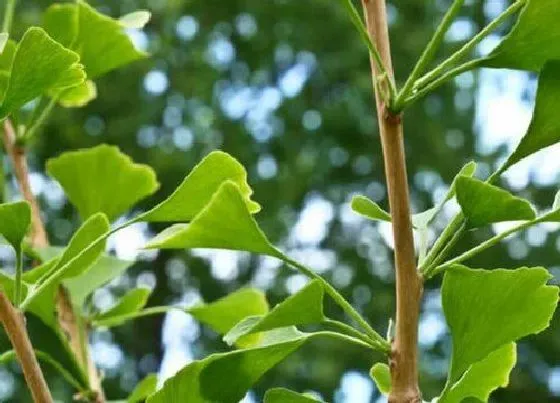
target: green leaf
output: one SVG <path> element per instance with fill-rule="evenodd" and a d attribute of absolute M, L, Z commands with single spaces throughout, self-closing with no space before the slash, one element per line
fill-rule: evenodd
<path fill-rule="evenodd" d="M 545 148 L 560 142 L 560 121 L 557 117 L 559 107 L 560 91 L 560 61 L 551 61 L 546 64 L 540 74 L 535 106 L 531 123 L 526 133 L 515 150 L 500 169 L 498 173 L 503 173 L 510 167 L 527 157 Z"/>
<path fill-rule="evenodd" d="M 224 337 L 224 341 L 232 346 L 240 337 L 247 335 L 284 327 L 320 323 L 325 319 L 323 311 L 323 302 L 324 290 L 322 285 L 319 280 L 314 280 L 299 291 L 274 307 L 270 312 L 264 315 L 254 316 L 248 317 L 236 324 Z"/>
<path fill-rule="evenodd" d="M 560 208 L 560 190 L 556 195 L 553 204 L 552 209 L 555 210 L 559 210 Z"/>
<path fill-rule="evenodd" d="M 214 354 L 202 360 L 193 362 L 180 371 L 174 376 L 165 382 L 163 388 L 150 397 L 146 402 L 151 403 L 181 403 L 236 402 L 242 399 L 249 389 L 268 371 L 301 346 L 306 341 L 307 337 L 301 336 L 294 339 L 266 346 L 220 354 Z"/>
<path fill-rule="evenodd" d="M 462 176 L 457 181 L 457 199 L 467 220 L 467 225 L 472 228 L 480 227 L 492 223 L 507 221 L 530 220 L 535 219 L 536 215 L 531 205 L 528 201 L 514 196 L 502 189 L 476 179 Z"/>
<path fill-rule="evenodd" d="M 383 363 L 377 363 L 370 369 L 370 376 L 374 381 L 378 389 L 382 394 L 387 395 L 391 392 L 391 378 L 390 369 L 388 365 Z"/>
<path fill-rule="evenodd" d="M 26 31 L 15 52 L 10 75 L 0 109 L 0 118 L 5 117 L 25 104 L 43 94 L 79 85 L 85 80 L 85 73 L 82 66 L 79 62 L 79 55 L 65 48 L 59 43 L 55 41 L 41 28 L 32 27 Z"/>
<path fill-rule="evenodd" d="M 2 54 L 3 53 L 5 48 L 9 41 L 9 34 L 7 33 L 0 33 L 0 54 Z"/>
<path fill-rule="evenodd" d="M 95 321 L 97 326 L 104 326 L 105 322 L 110 323 L 111 326 L 117 326 L 123 323 L 125 320 L 115 322 L 115 319 L 127 315 L 141 311 L 145 306 L 151 293 L 151 289 L 145 288 L 137 288 L 129 291 L 121 298 L 117 302 L 113 307 L 92 317 L 92 320 Z"/>
<path fill-rule="evenodd" d="M 305 394 L 301 394 L 287 389 L 281 388 L 275 388 L 267 391 L 264 397 L 264 403 L 315 403 L 320 401 L 312 397 Z"/>
<path fill-rule="evenodd" d="M 122 26 L 126 28 L 141 29 L 150 21 L 151 17 L 151 12 L 144 10 L 137 10 L 139 11 L 132 12 L 123 16 L 119 18 L 119 22 Z"/>
<path fill-rule="evenodd" d="M 556 0 L 527 0 L 526 4 L 519 17 L 517 22 L 511 31 L 483 62 L 485 66 L 497 68 L 504 68 L 539 71 L 547 61 L 560 59 L 560 49 L 558 45 L 558 38 L 560 34 L 560 30 L 557 23 L 560 19 L 560 11 Z"/>
<path fill-rule="evenodd" d="M 61 184 L 70 201 L 75 205 L 84 220 L 96 213 L 101 212 L 105 213 L 109 219 L 113 220 L 126 211 L 138 201 L 155 192 L 159 186 L 154 171 L 149 166 L 135 163 L 115 146 L 101 145 L 92 148 L 64 153 L 57 158 L 51 159 L 47 162 L 47 172 Z"/>
<path fill-rule="evenodd" d="M 351 207 L 353 211 L 371 220 L 378 221 L 385 221 L 390 222 L 391 218 L 390 214 L 384 210 L 376 203 L 366 197 L 361 195 L 357 195 L 352 198 L 351 203 Z"/>
<path fill-rule="evenodd" d="M 19 202 L 9 203 L 0 205 L 0 233 L 15 250 L 18 255 L 21 253 L 22 242 L 28 232 L 31 222 L 31 209 L 28 203 L 24 201 Z"/>
<path fill-rule="evenodd" d="M 157 380 L 158 382 L 157 374 L 149 374 L 139 383 L 137 385 L 127 399 L 127 403 L 135 403 L 144 401 L 149 396 L 155 392 L 157 388 Z"/>
<path fill-rule="evenodd" d="M 124 28 L 119 21 L 100 13 L 83 1 L 78 1 L 77 4 L 54 4 L 45 12 L 43 26 L 58 41 L 79 53 L 80 59 L 84 66 L 90 79 L 98 77 L 112 70 L 145 57 L 144 53 L 137 50 L 131 40 L 124 32 Z"/>
<path fill-rule="evenodd" d="M 495 350 L 522 337 L 542 331 L 548 326 L 558 302 L 558 287 L 545 285 L 552 276 L 543 268 L 522 268 L 514 270 L 506 270 L 500 269 L 491 271 L 470 269 L 463 266 L 454 266 L 445 273 L 442 290 L 442 300 L 444 313 L 452 334 L 453 350 L 449 378 L 450 383 L 456 383 L 472 365 L 482 360 Z"/>
<path fill-rule="evenodd" d="M 438 403 L 461 403 L 467 398 L 476 398 L 484 402 L 487 402 L 491 393 L 498 388 L 507 386 L 509 382 L 509 375 L 516 362 L 516 347 L 515 343 L 509 343 L 490 353 L 486 358 L 473 364 L 457 382 L 442 394 L 442 396 L 438 399 Z"/>
<path fill-rule="evenodd" d="M 142 220 L 152 222 L 189 222 L 207 205 L 223 183 L 228 180 L 237 184 L 249 211 L 254 214 L 260 210 L 260 205 L 250 200 L 252 190 L 247 182 L 247 173 L 245 169 L 235 158 L 221 151 L 216 151 L 207 155 L 188 175 L 171 196 L 151 210 L 142 215 Z"/>
<path fill-rule="evenodd" d="M 77 108 L 82 107 L 86 105 L 97 97 L 97 88 L 95 83 L 90 80 L 86 80 L 81 84 L 72 88 L 62 91 L 56 95 L 58 101 L 61 106 L 67 108 Z"/>
<path fill-rule="evenodd" d="M 282 255 L 270 243 L 252 216 L 241 191 L 238 185 L 231 181 L 225 181 L 213 196 L 207 206 L 188 224 L 176 224 L 165 230 L 149 242 L 145 247 L 155 249 L 209 248 L 214 248 L 247 251 L 278 257 Z"/>
<path fill-rule="evenodd" d="M 264 294 L 259 290 L 249 288 L 245 288 L 237 291 L 212 303 L 198 305 L 188 309 L 188 312 L 199 321 L 207 325 L 220 335 L 224 335 L 234 327 L 238 323 L 247 317 L 266 314 L 269 310 L 268 303 Z M 236 344 L 240 346 L 246 346 L 255 344 L 260 339 L 255 336 L 241 338 Z"/>

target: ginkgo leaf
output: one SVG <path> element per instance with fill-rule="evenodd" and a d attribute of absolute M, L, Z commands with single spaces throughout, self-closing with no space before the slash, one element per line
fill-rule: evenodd
<path fill-rule="evenodd" d="M 224 182 L 229 180 L 237 184 L 249 211 L 254 214 L 260 210 L 260 206 L 249 198 L 253 192 L 247 182 L 247 173 L 244 167 L 234 158 L 228 154 L 220 151 L 214 151 L 206 156 L 189 174 L 177 188 L 171 196 L 151 210 L 142 215 L 141 220 L 152 222 L 189 222 L 208 204 L 214 194 Z"/>
<path fill-rule="evenodd" d="M 11 70 L 17 47 L 17 43 L 12 39 L 8 39 L 4 45 L 2 50 L 0 53 L 0 72 L 5 72 L 9 74 Z"/>
<path fill-rule="evenodd" d="M 103 212 L 112 221 L 126 211 L 138 201 L 155 192 L 159 186 L 154 172 L 150 166 L 135 163 L 115 146 L 101 145 L 89 149 L 67 152 L 47 162 L 47 173 L 61 184 L 68 198 L 76 207 L 84 220 L 96 213 Z"/>
<path fill-rule="evenodd" d="M 488 56 L 482 64 L 489 67 L 539 71 L 547 61 L 560 59 L 560 49 L 558 45 L 558 38 L 560 34 L 560 30 L 557 23 L 560 19 L 560 11 L 556 0 L 527 0 L 524 8 L 520 14 L 517 22 L 510 32 L 494 50 Z"/>
<path fill-rule="evenodd" d="M 352 198 L 351 202 L 351 206 L 352 210 L 361 215 L 369 219 L 374 220 L 385 221 L 390 222 L 391 218 L 390 214 L 384 210 L 376 203 L 366 197 L 361 195 L 357 195 Z"/>
<path fill-rule="evenodd" d="M 31 209 L 28 203 L 24 201 L 19 202 L 9 203 L 0 205 L 0 234 L 6 239 L 19 255 L 21 252 L 21 244 L 29 229 L 31 222 Z"/>
<path fill-rule="evenodd" d="M 544 67 L 539 77 L 539 81 L 535 105 L 531 122 L 527 131 L 514 151 L 500 168 L 498 173 L 502 173 L 523 159 L 545 148 L 560 142 L 560 122 L 557 117 L 558 105 L 558 100 L 560 97 L 560 61 L 550 61 Z"/>
<path fill-rule="evenodd" d="M 138 383 L 132 392 L 127 398 L 126 403 L 135 403 L 142 402 L 157 390 L 157 374 L 150 374 Z"/>
<path fill-rule="evenodd" d="M 174 376 L 167 380 L 160 390 L 148 398 L 147 403 L 179 403 L 236 402 L 242 399 L 249 389 L 268 371 L 301 346 L 307 339 L 304 335 L 295 338 L 286 340 L 280 339 L 278 343 L 272 343 L 265 346 L 219 354 L 214 354 L 202 360 L 193 362 L 181 370 Z"/>
<path fill-rule="evenodd" d="M 197 305 L 188 309 L 187 312 L 199 321 L 207 325 L 220 335 L 224 335 L 234 327 L 238 323 L 247 317 L 253 317 L 257 315 L 264 315 L 270 310 L 265 296 L 260 290 L 249 288 L 245 288 L 237 291 L 225 297 L 211 303 Z M 245 346 L 254 345 L 259 338 L 255 336 L 250 336 L 239 339 L 236 344 L 240 346 Z"/>
<path fill-rule="evenodd" d="M 85 79 L 85 73 L 82 66 L 79 62 L 79 55 L 72 51 L 65 48 L 59 43 L 54 40 L 41 28 L 33 27 L 28 29 L 16 48 L 9 78 L 0 109 L 0 118 L 7 116 L 13 111 L 17 110 L 25 104 L 41 95 L 46 93 L 76 86 L 82 83 Z"/>
<path fill-rule="evenodd" d="M 301 394 L 287 389 L 281 388 L 275 388 L 268 390 L 265 394 L 264 399 L 264 403 L 318 403 L 322 401 L 316 399 L 309 395 L 305 394 Z"/>
<path fill-rule="evenodd" d="M 151 17 L 151 13 L 146 10 L 137 10 L 139 11 L 132 12 L 121 17 L 118 20 L 121 25 L 126 28 L 141 29 L 150 21 Z"/>
<path fill-rule="evenodd" d="M 323 302 L 324 290 L 322 284 L 317 280 L 313 280 L 302 289 L 274 307 L 269 313 L 257 316 L 249 316 L 235 325 L 224 337 L 224 341 L 232 346 L 240 337 L 247 335 L 284 327 L 299 325 L 313 324 L 322 322 L 325 318 L 323 311 Z"/>
<path fill-rule="evenodd" d="M 509 343 L 492 352 L 484 359 L 473 364 L 457 382 L 451 386 L 446 387 L 441 397 L 438 399 L 438 403 L 462 403 L 467 397 L 476 398 L 486 403 L 490 395 L 495 389 L 508 386 L 510 373 L 516 362 L 516 347 L 515 343 Z"/>
<path fill-rule="evenodd" d="M 220 187 L 208 204 L 189 224 L 178 224 L 170 227 L 151 240 L 145 247 L 152 249 L 214 248 L 246 251 L 278 257 L 284 256 L 277 249 L 272 246 L 250 213 L 245 200 L 238 185 L 231 181 L 226 181 Z"/>
<path fill-rule="evenodd" d="M 378 389 L 382 394 L 387 395 L 391 392 L 391 378 L 390 369 L 388 365 L 383 363 L 375 363 L 370 370 L 370 376 L 374 381 Z"/>
<path fill-rule="evenodd" d="M 467 225 L 472 228 L 480 227 L 489 224 L 499 222 L 508 221 L 531 220 L 535 219 L 536 214 L 531 205 L 528 201 L 514 196 L 508 192 L 502 189 L 476 179 L 463 176 L 458 179 L 456 184 L 457 194 L 457 200 L 467 220 Z"/>
<path fill-rule="evenodd" d="M 505 345 L 528 335 L 540 332 L 548 327 L 558 302 L 558 287 L 546 285 L 551 276 L 544 268 L 522 268 L 514 270 L 495 269 L 490 271 L 469 269 L 463 266 L 454 266 L 446 272 L 443 280 L 442 295 L 443 310 L 452 335 L 453 349 L 448 382 L 455 384 L 472 365 L 486 358 L 489 354 Z"/>
<path fill-rule="evenodd" d="M 112 70 L 145 57 L 145 53 L 137 50 L 131 40 L 124 31 L 124 27 L 119 21 L 102 14 L 83 1 L 79 0 L 76 4 L 55 4 L 49 7 L 45 13 L 43 25 L 48 32 L 58 41 L 79 53 L 81 61 L 85 68 L 90 79 L 96 78 Z"/>
<path fill-rule="evenodd" d="M 62 91 L 56 95 L 58 101 L 61 106 L 67 108 L 78 108 L 84 106 L 93 100 L 97 97 L 97 88 L 95 83 L 90 80 L 86 80 L 81 84 L 72 88 Z"/>
<path fill-rule="evenodd" d="M 138 312 L 144 308 L 151 293 L 151 289 L 147 288 L 141 287 L 129 291 L 115 303 L 112 307 L 105 311 L 93 316 L 91 319 L 95 322 L 96 326 L 117 326 L 124 322 L 116 320 L 115 319 L 134 313 Z"/>
<path fill-rule="evenodd" d="M 7 33 L 0 33 L 0 54 L 2 54 L 3 53 L 5 48 L 9 41 L 9 34 Z"/>

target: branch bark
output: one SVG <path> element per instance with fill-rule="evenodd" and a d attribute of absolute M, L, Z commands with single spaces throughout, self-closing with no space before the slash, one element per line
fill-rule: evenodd
<path fill-rule="evenodd" d="M 29 177 L 29 172 L 24 149 L 17 144 L 15 130 L 10 120 L 6 119 L 4 123 L 4 146 L 11 160 L 16 179 L 25 200 L 30 203 L 32 211 L 32 219 L 31 240 L 33 247 L 42 248 L 50 245 L 37 201 L 32 192 Z M 58 321 L 68 338 L 72 351 L 87 372 L 90 386 L 96 394 L 96 403 L 104 403 L 105 399 L 99 374 L 93 362 L 87 343 L 82 343 L 82 336 L 80 324 L 65 290 L 61 286 L 57 295 L 57 313 Z"/>
<path fill-rule="evenodd" d="M 414 245 L 410 215 L 410 206 L 403 135 L 402 115 L 392 115 L 375 85 L 378 75 L 373 59 L 371 64 L 377 108 L 377 114 L 384 157 L 385 173 L 387 183 L 395 249 L 396 291 L 396 317 L 395 336 L 392 346 L 390 361 L 392 387 L 389 399 L 389 403 L 419 403 L 421 399 L 418 383 L 418 324 L 423 285 L 416 268 Z M 394 81 L 394 74 L 392 65 L 385 0 L 361 0 L 369 34 L 381 54 L 382 60 L 390 80 Z"/>
<path fill-rule="evenodd" d="M 52 403 L 53 401 L 48 387 L 36 357 L 34 350 L 27 333 L 25 319 L 22 313 L 15 308 L 5 294 L 0 291 L 0 320 L 10 340 L 22 369 L 27 384 L 30 390 L 35 403 Z"/>

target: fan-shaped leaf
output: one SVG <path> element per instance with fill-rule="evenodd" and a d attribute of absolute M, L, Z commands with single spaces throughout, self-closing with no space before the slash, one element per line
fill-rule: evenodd
<path fill-rule="evenodd" d="M 228 180 L 237 184 L 249 211 L 254 214 L 260 210 L 260 205 L 250 200 L 252 190 L 247 182 L 247 174 L 245 168 L 233 157 L 223 152 L 215 151 L 206 156 L 188 175 L 171 196 L 151 210 L 142 215 L 142 220 L 153 222 L 189 222 L 206 206 L 222 184 Z"/>
<path fill-rule="evenodd" d="M 23 240 L 29 229 L 31 222 L 31 210 L 29 205 L 27 202 L 21 201 L 22 202 L 9 203 L 0 205 L 0 234 L 6 239 L 19 255 L 21 252 L 21 245 Z"/>
<path fill-rule="evenodd" d="M 449 379 L 450 384 L 456 383 L 472 365 L 484 359 L 492 352 L 505 345 L 530 334 L 537 333 L 547 328 L 558 303 L 558 287 L 545 285 L 551 276 L 544 268 L 522 268 L 515 270 L 475 270 L 460 266 L 454 266 L 446 272 L 443 283 L 442 294 L 443 309 L 452 334 L 453 349 Z"/>
<path fill-rule="evenodd" d="M 109 309 L 94 316 L 92 319 L 96 326 L 117 326 L 123 323 L 126 320 L 119 321 L 118 318 L 138 312 L 144 308 L 151 293 L 151 289 L 145 288 L 137 288 L 129 291 L 121 298 L 117 302 L 116 304 Z"/>
<path fill-rule="evenodd" d="M 86 3 L 80 0 L 75 4 L 55 4 L 49 7 L 44 16 L 44 27 L 57 41 L 79 53 L 81 61 L 85 67 L 89 78 L 93 79 L 117 68 L 145 57 L 144 53 L 137 50 L 129 37 L 124 33 L 124 28 L 120 22 L 98 12 Z"/>
<path fill-rule="evenodd" d="M 253 317 L 257 315 L 264 315 L 270 310 L 265 296 L 261 291 L 250 288 L 245 288 L 237 291 L 212 303 L 198 305 L 188 309 L 188 312 L 199 321 L 207 325 L 220 335 L 224 335 L 234 327 L 238 323 L 247 317 Z M 259 338 L 255 336 L 241 338 L 236 344 L 242 346 L 254 345 Z"/>
<path fill-rule="evenodd" d="M 137 10 L 139 11 L 132 12 L 123 16 L 119 18 L 119 22 L 123 27 L 127 28 L 140 29 L 144 27 L 150 20 L 151 16 L 151 12 L 144 10 Z"/>
<path fill-rule="evenodd" d="M 138 383 L 132 392 L 128 397 L 126 403 L 132 403 L 143 402 L 146 398 L 155 392 L 157 388 L 157 374 L 150 374 L 143 379 L 140 383 Z"/>
<path fill-rule="evenodd" d="M 545 65 L 540 75 L 536 99 L 532 120 L 526 133 L 515 150 L 501 168 L 499 172 L 503 172 L 523 159 L 545 148 L 560 142 L 560 121 L 557 117 L 560 95 L 560 61 L 551 61 Z"/>
<path fill-rule="evenodd" d="M 467 220 L 467 225 L 472 228 L 482 226 L 493 223 L 506 221 L 529 220 L 535 219 L 536 215 L 530 203 L 523 199 L 514 196 L 502 189 L 476 179 L 462 176 L 458 179 L 456 184 L 457 194 L 457 199 Z"/>
<path fill-rule="evenodd" d="M 322 322 L 325 318 L 323 311 L 323 302 L 324 290 L 322 285 L 318 280 L 314 280 L 307 285 L 302 289 L 274 307 L 270 312 L 264 315 L 254 316 L 248 317 L 236 324 L 224 337 L 224 341 L 229 344 L 233 344 L 241 337 L 247 335 L 284 327 L 318 323 Z"/>
<path fill-rule="evenodd" d="M 524 8 L 520 14 L 517 22 L 511 31 L 484 61 L 484 65 L 489 67 L 539 71 L 547 61 L 560 59 L 560 49 L 558 45 L 558 38 L 560 34 L 560 30 L 557 23 L 560 19 L 560 10 L 556 0 L 527 0 Z"/>
<path fill-rule="evenodd" d="M 371 220 L 378 221 L 385 221 L 390 222 L 391 218 L 390 214 L 384 210 L 376 203 L 366 197 L 361 195 L 357 195 L 352 198 L 351 205 L 352 210 L 361 215 Z"/>
<path fill-rule="evenodd" d="M 65 153 L 47 162 L 47 172 L 61 184 L 70 201 L 75 205 L 84 220 L 96 213 L 103 212 L 112 220 L 128 210 L 133 205 L 140 200 L 156 191 L 159 186 L 154 172 L 149 166 L 135 163 L 126 155 L 121 152 L 116 146 L 101 145 L 93 148 Z"/>
<path fill-rule="evenodd" d="M 59 92 L 56 96 L 60 105 L 66 108 L 78 108 L 84 106 L 97 97 L 97 88 L 95 83 L 90 80 L 86 80 L 81 84 L 75 87 L 65 90 Z"/>
<path fill-rule="evenodd" d="M 81 84 L 85 79 L 85 73 L 82 66 L 79 62 L 79 56 L 74 52 L 65 48 L 59 43 L 53 40 L 43 29 L 34 27 L 27 30 L 17 47 L 14 54 L 9 77 L 0 109 L 0 118 L 5 117 L 28 102 L 43 94 L 68 88 Z"/>
<path fill-rule="evenodd" d="M 492 352 L 484 359 L 473 364 L 457 382 L 445 390 L 441 397 L 438 399 L 438 403 L 462 403 L 467 397 L 476 398 L 486 403 L 490 395 L 493 391 L 501 387 L 506 387 L 509 382 L 509 375 L 516 362 L 516 347 L 515 343 L 509 343 Z"/>
<path fill-rule="evenodd" d="M 382 394 L 387 395 L 391 392 L 391 378 L 390 369 L 388 365 L 383 363 L 377 363 L 370 369 L 370 376 L 374 381 L 378 389 Z"/>
<path fill-rule="evenodd" d="M 220 187 L 206 207 L 188 224 L 177 224 L 162 232 L 147 244 L 145 248 L 162 249 L 205 248 L 214 248 L 247 251 L 278 257 L 283 256 L 270 243 L 250 213 L 245 200 L 238 185 L 231 181 L 226 181 Z"/>

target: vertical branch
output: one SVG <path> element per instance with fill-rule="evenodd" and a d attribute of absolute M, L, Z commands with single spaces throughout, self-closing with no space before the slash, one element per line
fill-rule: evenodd
<path fill-rule="evenodd" d="M 24 377 L 33 397 L 34 403 L 52 403 L 53 401 L 47 384 L 44 378 L 31 343 L 26 330 L 25 318 L 11 303 L 4 293 L 0 292 L 0 320 L 10 340 L 23 371 Z"/>
<path fill-rule="evenodd" d="M 11 122 L 7 118 L 4 122 L 4 143 L 6 151 L 12 162 L 14 172 L 19 186 L 25 200 L 30 203 L 32 211 L 32 218 L 31 241 L 34 248 L 42 248 L 49 245 L 48 239 L 37 201 L 32 192 L 29 177 L 29 172 L 26 159 L 25 150 L 17 144 L 16 132 Z M 93 364 L 87 343 L 82 343 L 82 331 L 80 322 L 64 289 L 61 287 L 57 295 L 57 311 L 58 321 L 68 338 L 72 351 L 88 375 L 90 387 L 96 394 L 96 403 L 104 403 L 105 399 L 98 371 Z"/>
<path fill-rule="evenodd" d="M 377 114 L 383 151 L 395 248 L 396 292 L 396 317 L 395 338 L 393 342 L 390 361 L 392 386 L 389 403 L 416 403 L 421 401 L 418 385 L 418 342 L 418 325 L 422 288 L 422 281 L 416 269 L 415 255 L 410 214 L 410 207 L 403 136 L 402 116 L 391 114 L 378 91 L 376 91 Z M 370 36 L 378 48 L 390 79 L 394 82 L 385 0 L 362 0 L 368 31 Z M 379 73 L 373 60 L 371 64 L 374 84 Z"/>

